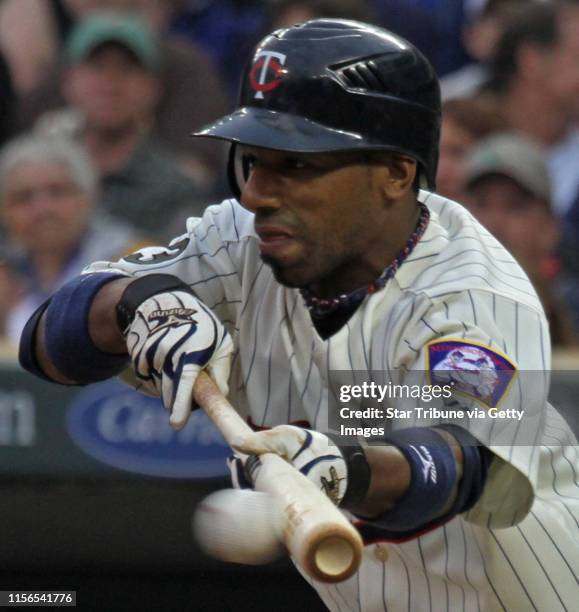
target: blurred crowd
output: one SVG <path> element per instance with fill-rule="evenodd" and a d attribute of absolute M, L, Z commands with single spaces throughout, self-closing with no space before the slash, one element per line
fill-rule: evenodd
<path fill-rule="evenodd" d="M 229 194 L 224 172 L 226 151 L 217 142 L 191 138 L 190 133 L 234 108 L 239 77 L 251 48 L 267 31 L 321 16 L 357 19 L 381 25 L 409 39 L 431 60 L 441 78 L 443 117 L 437 185 L 440 193 L 465 205 L 516 257 L 537 288 L 550 321 L 555 346 L 576 346 L 579 341 L 579 62 L 579 0 L 0 0 L 0 240 L 0 342 L 15 347 L 25 320 L 54 291 L 93 260 L 115 258 L 146 244 L 163 242 L 183 231 L 185 217 L 200 215 L 206 206 Z"/>

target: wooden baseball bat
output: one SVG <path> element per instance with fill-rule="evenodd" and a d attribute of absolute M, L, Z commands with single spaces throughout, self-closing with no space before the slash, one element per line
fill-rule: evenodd
<path fill-rule="evenodd" d="M 359 533 L 331 501 L 311 481 L 278 455 L 268 452 L 260 456 L 261 466 L 254 483 L 255 489 L 271 494 L 279 500 L 284 517 L 283 541 L 290 554 L 300 567 L 312 578 L 328 583 L 344 581 L 356 572 L 361 562 L 363 544 Z M 221 432 L 228 444 L 234 446 L 247 434 L 253 432 L 250 427 L 224 397 L 209 376 L 202 371 L 194 385 L 194 398 Z"/>

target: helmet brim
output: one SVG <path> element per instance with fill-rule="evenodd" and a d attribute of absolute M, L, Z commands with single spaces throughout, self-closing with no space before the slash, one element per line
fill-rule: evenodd
<path fill-rule="evenodd" d="M 197 137 L 205 137 L 223 140 L 233 143 L 275 150 L 309 153 L 379 148 L 384 149 L 384 146 L 373 146 L 359 134 L 335 129 L 325 126 L 306 118 L 278 111 L 252 107 L 243 107 L 192 134 Z"/>

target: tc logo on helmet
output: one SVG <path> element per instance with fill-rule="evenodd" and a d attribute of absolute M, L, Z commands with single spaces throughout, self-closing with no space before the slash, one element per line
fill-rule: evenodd
<path fill-rule="evenodd" d="M 268 92 L 274 89 L 280 85 L 284 72 L 283 66 L 285 63 L 287 56 L 283 54 L 266 50 L 264 50 L 257 54 L 255 63 L 249 75 L 249 80 L 252 88 L 256 91 L 255 98 L 260 99 L 264 98 L 263 92 Z"/>

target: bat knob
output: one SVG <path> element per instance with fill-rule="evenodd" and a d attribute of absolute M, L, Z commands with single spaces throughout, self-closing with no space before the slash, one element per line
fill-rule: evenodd
<path fill-rule="evenodd" d="M 324 540 L 316 551 L 315 556 L 315 562 L 319 572 L 323 573 L 326 578 L 337 577 L 338 580 L 344 580 L 343 576 L 353 573 L 357 569 L 356 556 L 356 550 L 352 543 L 341 538 L 337 537 L 331 537 Z"/>

